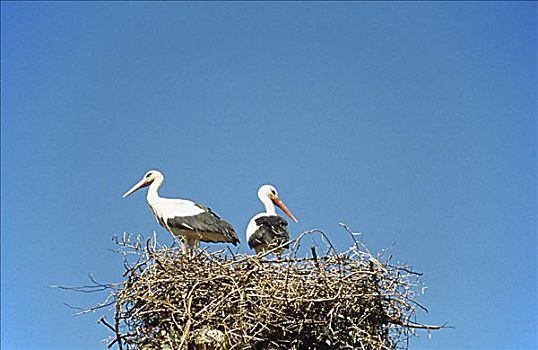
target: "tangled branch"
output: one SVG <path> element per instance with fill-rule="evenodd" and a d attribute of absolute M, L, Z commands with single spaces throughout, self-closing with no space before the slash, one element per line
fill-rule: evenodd
<path fill-rule="evenodd" d="M 291 242 L 287 254 L 271 260 L 268 253 L 258 256 L 228 253 L 224 251 L 209 252 L 202 249 L 185 255 L 181 250 L 157 244 L 155 237 L 148 240 L 126 236 L 116 242 L 121 248 L 117 251 L 124 257 L 125 281 L 113 288 L 108 301 L 114 301 L 114 324 L 110 324 L 102 317 L 100 321 L 115 334 L 108 342 L 109 348 L 115 344 L 121 349 L 263 349 L 399 349 L 407 347 L 407 340 L 417 329 L 436 330 L 445 326 L 419 324 L 415 320 L 417 309 L 426 309 L 415 300 L 420 288 L 419 274 L 407 266 L 392 263 L 381 256 L 374 256 L 348 227 L 343 228 L 353 237 L 354 245 L 346 251 L 338 253 L 325 234 L 318 230 L 307 231 Z M 321 237 L 328 250 L 321 254 L 313 245 L 307 255 L 299 256 L 301 244 L 307 236 Z M 134 264 L 128 262 L 136 257 Z"/>

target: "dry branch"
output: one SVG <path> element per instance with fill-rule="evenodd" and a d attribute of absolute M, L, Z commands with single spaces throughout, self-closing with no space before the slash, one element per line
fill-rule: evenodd
<path fill-rule="evenodd" d="M 306 232 L 290 244 L 290 250 L 283 256 L 273 260 L 268 260 L 268 254 L 257 256 L 237 254 L 230 255 L 223 251 L 215 252 L 199 251 L 186 255 L 180 250 L 157 245 L 154 239 L 143 242 L 122 242 L 124 256 L 139 255 L 138 263 L 126 264 L 125 283 L 114 293 L 116 305 L 115 341 L 126 349 L 394 349 L 406 347 L 408 337 L 413 334 L 413 329 L 438 330 L 441 326 L 424 325 L 414 322 L 416 289 L 419 285 L 418 274 L 408 267 L 380 262 L 381 257 L 374 257 L 364 245 L 353 237 L 355 244 L 347 251 L 338 254 L 323 232 L 315 230 Z M 312 246 L 311 256 L 298 258 L 298 250 L 305 235 L 321 234 L 329 252 L 323 256 Z"/>
<path fill-rule="evenodd" d="M 124 258 L 125 282 L 106 286 L 113 291 L 106 301 L 114 300 L 114 324 L 109 324 L 103 317 L 100 321 L 115 334 L 108 341 L 109 347 L 116 345 L 120 349 L 361 349 L 407 349 L 408 339 L 417 329 L 436 330 L 444 326 L 425 325 L 415 322 L 416 308 L 424 308 L 414 298 L 421 292 L 420 275 L 409 267 L 384 260 L 382 256 L 374 256 L 349 228 L 343 225 L 355 242 L 349 250 L 338 254 L 325 233 L 318 230 L 307 231 L 291 242 L 287 253 L 274 259 L 269 259 L 269 253 L 259 256 L 200 250 L 186 255 L 179 249 L 158 245 L 154 236 L 147 240 L 126 236 L 115 241 L 121 248 L 117 250 Z M 299 252 L 303 238 L 313 235 L 320 237 L 326 249 L 325 253 L 312 246 L 302 257 Z M 99 290 L 92 278 L 92 285 L 85 288 Z"/>

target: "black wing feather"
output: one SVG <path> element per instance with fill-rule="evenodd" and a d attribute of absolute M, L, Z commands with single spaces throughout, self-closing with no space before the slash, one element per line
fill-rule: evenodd
<path fill-rule="evenodd" d="M 202 232 L 209 232 L 221 234 L 225 237 L 225 242 L 237 245 L 239 240 L 234 228 L 231 224 L 224 220 L 223 220 L 209 208 L 199 204 L 195 204 L 199 207 L 205 210 L 204 212 L 196 215 L 170 218 L 167 221 L 168 226 L 177 228 L 183 230 Z"/>
<path fill-rule="evenodd" d="M 250 237 L 248 243 L 249 247 L 253 249 L 259 245 L 267 245 L 271 247 L 277 247 L 289 241 L 290 235 L 287 226 L 288 224 L 286 220 L 279 216 L 276 215 L 272 216 L 262 216 L 254 220 L 258 226 L 258 229 Z"/>

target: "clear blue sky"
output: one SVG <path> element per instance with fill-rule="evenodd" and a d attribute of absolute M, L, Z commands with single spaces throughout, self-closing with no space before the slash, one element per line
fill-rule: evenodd
<path fill-rule="evenodd" d="M 168 244 L 172 239 L 155 221 L 141 192 L 123 200 L 120 196 L 150 168 L 159 168 L 166 176 L 161 195 L 199 200 L 233 223 L 243 240 L 241 250 L 246 251 L 244 231 L 249 218 L 262 208 L 255 194 L 260 184 L 274 183 L 300 223 L 291 225 L 294 234 L 313 228 L 325 229 L 340 250 L 351 243 L 337 224 L 344 221 L 362 234 L 374 252 L 393 245 L 393 255 L 423 272 L 428 291 L 420 300 L 431 312 L 419 315 L 420 322 L 449 323 L 455 327 L 410 341 L 413 349 L 529 349 L 537 347 L 536 131 L 537 121 L 537 3 L 347 3 L 197 3 L 175 2 L 145 3 L 1 2 L 1 339 L 3 348 L 106 348 L 100 341 L 110 333 L 96 322 L 100 314 L 74 318 L 64 304 L 91 305 L 101 296 L 77 295 L 46 287 L 50 284 L 81 285 L 90 271 L 102 282 L 120 281 L 121 260 L 111 252 L 111 237 L 124 231 L 147 234 L 156 229 L 160 240 Z"/>

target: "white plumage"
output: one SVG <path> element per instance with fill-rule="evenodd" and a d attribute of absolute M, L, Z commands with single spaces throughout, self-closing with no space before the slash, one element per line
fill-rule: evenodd
<path fill-rule="evenodd" d="M 276 188 L 270 185 L 262 185 L 258 191 L 258 197 L 265 208 L 265 212 L 257 214 L 249 221 L 246 232 L 246 236 L 249 247 L 255 250 L 256 253 L 264 252 L 280 246 L 284 246 L 282 248 L 275 250 L 275 254 L 280 254 L 285 249 L 284 245 L 290 238 L 286 220 L 280 216 L 276 214 L 275 208 L 275 204 L 281 208 L 293 221 L 297 222 L 297 220 L 278 196 Z"/>
<path fill-rule="evenodd" d="M 124 198 L 141 188 L 149 186 L 147 193 L 147 201 L 157 221 L 168 231 L 174 235 L 182 238 L 190 248 L 197 246 L 200 241 L 209 242 L 220 242 L 231 243 L 235 245 L 240 242 L 232 225 L 222 219 L 209 208 L 191 201 L 183 199 L 177 199 L 163 198 L 158 195 L 158 190 L 164 181 L 164 177 L 158 170 L 151 170 L 146 173 L 142 179 L 123 195 Z"/>

